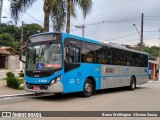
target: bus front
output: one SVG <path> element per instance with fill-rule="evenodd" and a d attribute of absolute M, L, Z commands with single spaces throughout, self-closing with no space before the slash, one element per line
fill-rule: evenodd
<path fill-rule="evenodd" d="M 62 53 L 62 34 L 58 33 L 42 33 L 44 34 L 39 34 L 29 37 L 29 43 L 27 46 L 26 64 L 25 69 L 25 89 L 28 91 L 34 92 L 51 93 L 62 93 L 63 91 L 63 85 L 61 81 L 62 77 L 63 70 Z"/>

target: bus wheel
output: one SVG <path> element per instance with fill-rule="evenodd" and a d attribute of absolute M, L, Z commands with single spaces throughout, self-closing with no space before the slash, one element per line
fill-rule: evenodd
<path fill-rule="evenodd" d="M 84 91 L 83 89 L 82 96 L 85 97 L 90 97 L 93 93 L 93 84 L 91 80 L 89 79 L 87 79 L 84 84 Z"/>
<path fill-rule="evenodd" d="M 134 77 L 131 77 L 129 89 L 132 90 L 134 90 L 136 87 L 136 81 Z"/>

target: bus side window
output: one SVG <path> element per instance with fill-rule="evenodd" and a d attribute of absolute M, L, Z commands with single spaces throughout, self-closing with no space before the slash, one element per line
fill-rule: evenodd
<path fill-rule="evenodd" d="M 80 50 L 78 48 L 72 47 L 66 47 L 66 62 L 69 63 L 79 63 L 80 61 Z"/>

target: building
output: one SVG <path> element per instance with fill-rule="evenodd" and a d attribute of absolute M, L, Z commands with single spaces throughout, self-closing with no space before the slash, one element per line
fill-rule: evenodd
<path fill-rule="evenodd" d="M 150 78 L 153 80 L 158 80 L 158 76 L 159 77 L 157 73 L 157 70 L 159 70 L 160 64 L 159 63 L 160 59 L 150 58 L 149 62 L 150 64 Z"/>
<path fill-rule="evenodd" d="M 0 69 L 19 69 L 20 68 L 19 53 L 14 49 L 10 47 L 0 47 Z"/>

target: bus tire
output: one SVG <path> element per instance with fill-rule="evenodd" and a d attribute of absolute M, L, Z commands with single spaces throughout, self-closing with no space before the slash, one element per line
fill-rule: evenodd
<path fill-rule="evenodd" d="M 132 90 L 136 89 L 136 79 L 133 77 L 131 77 L 129 89 Z"/>
<path fill-rule="evenodd" d="M 93 84 L 91 80 L 90 79 L 86 79 L 85 84 L 84 82 L 84 87 L 82 92 L 82 96 L 85 97 L 90 97 L 93 93 Z"/>

